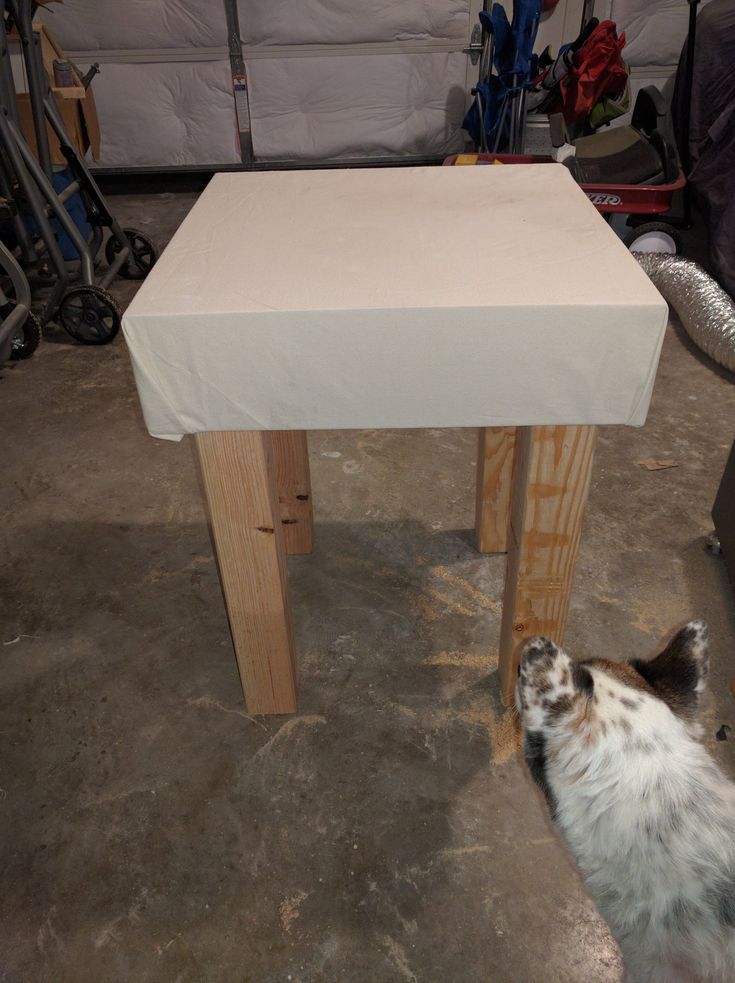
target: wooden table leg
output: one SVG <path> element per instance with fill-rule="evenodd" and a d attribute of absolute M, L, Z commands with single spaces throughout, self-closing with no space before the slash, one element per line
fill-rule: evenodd
<path fill-rule="evenodd" d="M 511 427 L 494 428 L 479 428 L 478 435 L 476 503 L 475 523 L 477 550 L 484 553 L 502 553 L 507 551 L 511 496 L 513 460 L 517 428 Z"/>
<path fill-rule="evenodd" d="M 195 436 L 211 530 L 236 655 L 248 711 L 254 714 L 279 714 L 296 712 L 296 676 L 294 641 L 288 593 L 286 560 L 279 505 L 276 493 L 271 433 L 266 432 L 206 432 Z"/>
<path fill-rule="evenodd" d="M 597 430 L 587 426 L 549 426 L 518 428 L 513 474 L 510 533 L 499 655 L 499 674 L 502 697 L 507 704 L 512 703 L 521 644 L 529 637 L 541 634 L 562 643 L 589 484 Z"/>
<path fill-rule="evenodd" d="M 281 521 L 286 552 L 290 554 L 306 554 L 311 552 L 313 547 L 313 520 L 307 437 L 306 431 L 273 431 L 272 435 L 275 481 L 281 513 Z"/>

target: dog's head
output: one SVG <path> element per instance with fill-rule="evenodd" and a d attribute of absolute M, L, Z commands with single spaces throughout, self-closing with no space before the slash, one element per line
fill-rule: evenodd
<path fill-rule="evenodd" d="M 577 750 L 580 759 L 602 748 L 619 751 L 632 749 L 642 753 L 652 750 L 664 740 L 662 732 L 674 716 L 682 719 L 691 731 L 695 729 L 695 718 L 708 674 L 708 628 L 702 621 L 692 621 L 676 633 L 660 654 L 649 661 L 635 659 L 628 662 L 616 662 L 601 657 L 575 662 L 556 644 L 546 638 L 533 638 L 526 644 L 520 661 L 516 691 L 516 704 L 523 726 L 525 756 L 532 774 L 547 796 L 553 812 L 555 807 L 549 786 L 547 768 L 549 754 L 563 755 L 567 762 Z"/>

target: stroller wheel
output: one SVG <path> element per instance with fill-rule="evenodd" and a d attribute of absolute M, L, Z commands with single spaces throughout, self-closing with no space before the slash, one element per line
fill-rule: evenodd
<path fill-rule="evenodd" d="M 89 345 L 102 345 L 110 342 L 119 331 L 121 324 L 121 311 L 115 299 L 105 290 L 96 286 L 81 286 L 69 289 L 62 298 L 58 311 L 59 320 L 64 329 L 78 342 Z"/>
<path fill-rule="evenodd" d="M 41 338 L 41 321 L 34 313 L 29 312 L 23 325 L 19 327 L 12 340 L 10 358 L 12 360 L 23 360 L 31 357 L 39 345 Z"/>
<path fill-rule="evenodd" d="M 631 252 L 649 252 L 679 255 L 682 251 L 682 241 L 677 229 L 666 223 L 651 222 L 642 224 L 634 228 L 623 240 Z"/>
<path fill-rule="evenodd" d="M 122 229 L 127 237 L 130 244 L 132 254 L 120 268 L 119 275 L 126 279 L 137 280 L 145 278 L 157 259 L 157 251 L 151 239 L 143 233 L 133 228 Z M 105 246 L 105 255 L 110 266 L 122 248 L 122 246 L 114 234 L 109 237 Z"/>

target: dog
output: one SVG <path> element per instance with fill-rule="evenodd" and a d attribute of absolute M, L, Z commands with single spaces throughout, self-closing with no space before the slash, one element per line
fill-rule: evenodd
<path fill-rule="evenodd" d="M 533 638 L 525 644 L 518 671 L 516 702 L 522 725 L 524 754 L 530 773 L 546 798 L 553 821 L 581 870 L 589 891 L 622 950 L 628 983 L 731 983 L 735 980 L 735 784 L 728 780 L 700 742 L 702 730 L 696 718 L 708 676 L 708 628 L 702 621 L 692 621 L 679 631 L 656 658 L 619 663 L 602 657 L 576 662 L 548 638 Z"/>

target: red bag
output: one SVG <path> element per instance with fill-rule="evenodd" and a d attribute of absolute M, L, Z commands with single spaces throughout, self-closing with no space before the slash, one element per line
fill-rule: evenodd
<path fill-rule="evenodd" d="M 615 23 L 610 20 L 600 22 L 574 56 L 572 66 L 560 83 L 564 120 L 569 126 L 578 120 L 587 118 L 595 105 L 603 95 L 618 95 L 625 90 L 628 72 L 620 54 L 625 44 L 625 32 L 618 37 Z"/>

